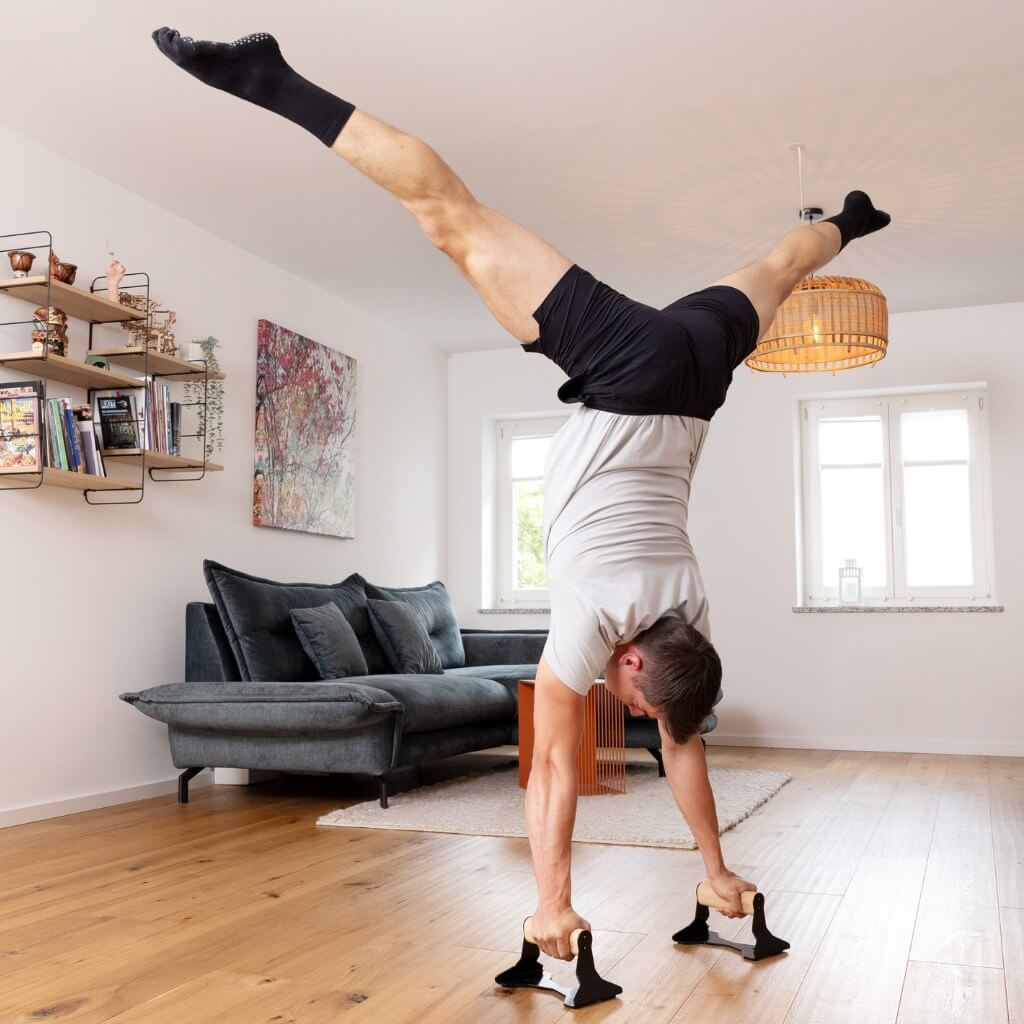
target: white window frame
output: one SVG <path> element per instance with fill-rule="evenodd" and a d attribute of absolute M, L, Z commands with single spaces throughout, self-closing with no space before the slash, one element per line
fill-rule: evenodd
<path fill-rule="evenodd" d="M 887 587 L 863 588 L 863 605 L 935 605 L 994 604 L 994 561 L 992 545 L 987 387 L 982 383 L 946 387 L 867 392 L 803 399 L 798 403 L 800 471 L 798 512 L 803 526 L 801 596 L 804 607 L 838 605 L 838 585 L 821 585 L 821 529 L 820 476 L 818 470 L 818 420 L 843 415 L 854 416 L 881 415 L 883 436 L 884 524 L 887 538 Z M 973 586 L 911 587 L 905 583 L 906 549 L 900 420 L 901 412 L 952 409 L 965 409 L 968 421 Z"/>
<path fill-rule="evenodd" d="M 550 603 L 548 589 L 514 589 L 513 492 L 510 463 L 512 441 L 520 438 L 552 436 L 568 420 L 568 416 L 525 418 L 495 421 L 496 457 L 496 492 L 495 575 L 497 608 L 547 608 Z"/>

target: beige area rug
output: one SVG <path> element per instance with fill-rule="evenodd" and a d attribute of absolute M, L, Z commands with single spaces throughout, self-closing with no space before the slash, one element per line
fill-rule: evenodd
<path fill-rule="evenodd" d="M 518 768 L 514 765 L 452 779 L 391 796 L 388 810 L 373 801 L 330 812 L 318 820 L 317 825 L 499 836 L 525 836 L 524 793 L 518 786 Z M 581 797 L 579 801 L 574 836 L 576 842 L 686 849 L 696 849 L 695 842 L 674 801 L 666 779 L 658 777 L 655 765 L 627 764 L 627 793 L 619 795 Z M 722 832 L 734 827 L 779 791 L 792 776 L 778 772 L 712 768 L 709 772 Z"/>

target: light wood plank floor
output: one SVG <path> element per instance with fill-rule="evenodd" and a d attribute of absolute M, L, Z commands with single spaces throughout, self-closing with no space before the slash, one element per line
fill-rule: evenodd
<path fill-rule="evenodd" d="M 620 1000 L 573 1013 L 548 993 L 499 991 L 491 978 L 517 958 L 520 922 L 532 907 L 533 885 L 526 840 L 314 827 L 319 814 L 373 793 L 340 780 L 287 778 L 247 788 L 213 787 L 196 790 L 189 806 L 165 797 L 0 830 L 0 1021 L 147 1024 L 359 1024 L 604 1021 L 650 1024 L 1024 1024 L 1024 759 L 711 747 L 712 765 L 786 770 L 795 777 L 777 797 L 723 838 L 728 860 L 767 892 L 768 926 L 793 945 L 787 956 L 753 965 L 727 950 L 674 947 L 669 936 L 693 916 L 693 888 L 703 872 L 696 852 L 587 845 L 575 849 L 575 906 L 593 922 L 599 970 L 626 990 Z M 430 780 L 494 762 L 491 754 L 452 759 L 424 774 Z M 718 919 L 723 935 L 749 935 L 747 926 Z M 553 973 L 570 978 L 570 965 L 556 964 Z"/>

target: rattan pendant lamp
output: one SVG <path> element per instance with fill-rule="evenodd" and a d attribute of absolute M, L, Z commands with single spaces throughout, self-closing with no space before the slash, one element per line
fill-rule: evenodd
<path fill-rule="evenodd" d="M 888 342 L 888 322 L 886 298 L 877 286 L 859 278 L 831 275 L 811 275 L 800 282 L 780 307 L 764 336 L 746 362 L 753 370 L 783 373 L 834 372 L 877 363 L 885 356 Z M 800 222 L 809 224 L 823 218 L 822 208 L 804 206 L 801 144 L 789 147 L 796 150 L 800 198 Z"/>

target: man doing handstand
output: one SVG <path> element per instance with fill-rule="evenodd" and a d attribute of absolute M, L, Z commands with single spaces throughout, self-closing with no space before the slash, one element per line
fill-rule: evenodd
<path fill-rule="evenodd" d="M 698 730 L 720 694 L 721 664 L 709 637 L 707 600 L 686 528 L 690 483 L 713 413 L 722 405 L 735 368 L 750 354 L 780 305 L 802 278 L 828 263 L 848 242 L 890 223 L 863 192 L 850 192 L 841 213 L 823 222 L 793 229 L 765 257 L 660 310 L 632 300 L 598 281 L 538 236 L 478 202 L 459 178 L 428 145 L 367 115 L 303 78 L 286 63 L 274 38 L 262 32 L 230 43 L 196 41 L 166 27 L 152 33 L 161 53 L 201 81 L 280 114 L 307 129 L 334 152 L 399 199 L 431 240 L 470 281 L 498 322 L 531 351 L 542 352 L 569 375 L 558 396 L 579 406 L 553 439 L 545 472 L 545 533 L 552 623 L 535 682 L 535 751 L 526 799 L 527 824 L 538 891 L 532 934 L 544 953 L 568 960 L 570 932 L 588 925 L 571 906 L 570 853 L 577 798 L 576 753 L 582 734 L 586 692 L 603 670 L 606 687 L 635 714 L 657 718 L 668 784 L 703 853 L 708 879 L 733 916 L 741 916 L 740 892 L 756 888 L 727 869 L 721 853 L 715 805 Z"/>

